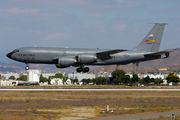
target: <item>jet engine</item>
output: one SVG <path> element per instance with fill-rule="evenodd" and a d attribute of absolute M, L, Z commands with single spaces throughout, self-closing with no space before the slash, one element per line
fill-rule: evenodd
<path fill-rule="evenodd" d="M 61 57 L 63 58 L 58 58 L 58 64 L 56 64 L 56 67 L 59 68 L 65 68 L 70 66 L 77 62 L 78 61 L 74 58 L 76 57 Z"/>
<path fill-rule="evenodd" d="M 81 63 L 85 64 L 88 63 L 92 63 L 96 61 L 98 59 L 95 54 L 91 54 L 85 53 L 87 54 L 79 54 L 78 57 L 78 62 Z"/>

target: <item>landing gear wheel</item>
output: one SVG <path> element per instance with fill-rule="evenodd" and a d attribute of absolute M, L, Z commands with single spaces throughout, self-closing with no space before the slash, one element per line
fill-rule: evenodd
<path fill-rule="evenodd" d="M 83 68 L 81 67 L 79 69 L 81 73 L 83 70 Z"/>
<path fill-rule="evenodd" d="M 89 72 L 90 68 L 89 70 L 89 67 L 84 67 L 86 68 L 80 67 L 75 70 L 79 73 L 82 72 L 84 73 Z"/>
<path fill-rule="evenodd" d="M 86 66 L 83 70 L 84 73 L 89 72 L 89 68 L 87 67 Z"/>
<path fill-rule="evenodd" d="M 25 69 L 28 70 L 29 70 L 29 66 L 26 66 Z"/>
<path fill-rule="evenodd" d="M 78 73 L 83 71 L 83 68 L 81 67 L 77 68 L 76 70 Z"/>
<path fill-rule="evenodd" d="M 78 69 L 77 67 L 76 72 L 80 73 L 78 72 L 81 72 L 79 67 Z"/>

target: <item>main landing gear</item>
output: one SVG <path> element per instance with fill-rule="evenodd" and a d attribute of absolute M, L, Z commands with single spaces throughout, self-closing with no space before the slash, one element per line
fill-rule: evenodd
<path fill-rule="evenodd" d="M 27 63 L 25 69 L 28 70 L 29 70 L 29 65 Z"/>
<path fill-rule="evenodd" d="M 85 72 L 83 73 L 89 72 L 90 68 L 89 70 L 89 67 L 84 67 L 86 68 L 82 67 L 80 67 L 75 70 L 79 73 L 80 72 Z"/>

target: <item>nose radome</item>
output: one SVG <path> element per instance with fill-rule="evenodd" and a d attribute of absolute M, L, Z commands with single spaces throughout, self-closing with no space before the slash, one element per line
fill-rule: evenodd
<path fill-rule="evenodd" d="M 8 53 L 6 56 L 9 58 L 11 58 L 11 55 L 14 53 L 12 52 Z"/>

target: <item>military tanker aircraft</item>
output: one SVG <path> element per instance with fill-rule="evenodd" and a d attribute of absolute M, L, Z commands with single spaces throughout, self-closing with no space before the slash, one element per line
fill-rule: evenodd
<path fill-rule="evenodd" d="M 94 65 L 123 65 L 127 64 L 132 63 L 147 61 L 157 59 L 168 58 L 169 56 L 170 51 L 160 51 L 159 53 L 159 49 L 164 29 L 164 28 L 167 23 L 153 23 L 155 24 L 148 34 L 145 37 L 138 46 L 131 50 L 119 49 L 108 50 L 106 49 L 95 49 L 73 48 L 61 48 L 39 47 L 25 47 L 16 49 L 6 55 L 7 57 L 16 61 L 22 62 L 26 64 L 25 70 L 29 70 L 29 65 L 30 63 L 39 64 L 54 64 L 58 68 L 66 68 L 71 66 L 75 67 L 79 67 L 75 70 L 78 72 L 87 72 L 91 69 L 85 66 Z"/>

